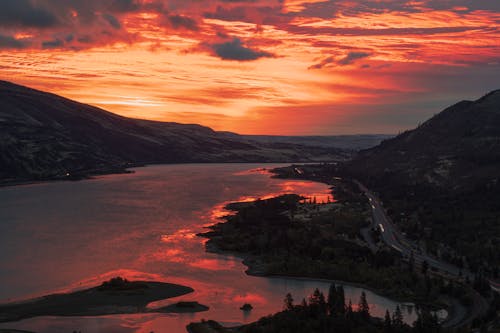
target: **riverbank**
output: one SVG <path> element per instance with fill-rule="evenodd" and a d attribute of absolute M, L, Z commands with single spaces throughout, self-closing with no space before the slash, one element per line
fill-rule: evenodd
<path fill-rule="evenodd" d="M 437 333 L 441 332 L 437 317 L 428 310 L 422 309 L 419 313 L 418 317 L 413 326 L 404 323 L 401 310 L 397 308 L 392 314 L 387 310 L 384 319 L 374 317 L 370 315 L 370 308 L 365 292 L 361 294 L 358 305 L 354 307 L 349 300 L 346 306 L 344 287 L 331 285 L 327 295 L 323 294 L 319 289 L 315 289 L 309 298 L 296 303 L 291 294 L 287 294 L 284 298 L 283 311 L 262 318 L 252 323 L 234 327 L 227 328 L 214 321 L 204 321 L 192 323 L 187 326 L 188 333 L 274 333 L 278 332 L 297 333 L 311 332 L 320 333 L 339 332 L 362 333 L 370 332 L 375 333 Z"/>
<path fill-rule="evenodd" d="M 408 264 L 400 259 L 392 249 L 383 247 L 374 254 L 369 250 L 358 236 L 360 228 L 365 225 L 367 217 L 360 204 L 353 203 L 346 205 L 339 203 L 318 204 L 305 202 L 298 196 L 286 195 L 239 205 L 231 204 L 227 209 L 235 209 L 236 214 L 225 217 L 226 221 L 209 227 L 210 231 L 198 235 L 207 238 L 206 249 L 212 252 L 228 253 L 242 258 L 248 274 L 260 276 L 279 276 L 313 278 L 347 282 L 361 285 L 378 293 L 405 302 L 413 302 L 430 305 L 429 299 L 436 299 L 432 294 L 439 295 L 438 283 L 430 289 L 416 271 L 408 269 Z M 433 306 L 438 307 L 442 305 L 435 302 Z M 422 290 L 415 291 L 419 286 Z"/>
<path fill-rule="evenodd" d="M 163 313 L 196 312 L 205 311 L 209 308 L 195 302 L 181 302 L 158 309 L 147 309 L 149 303 L 188 294 L 194 291 L 191 287 L 168 283 L 145 281 L 130 281 L 120 278 L 114 278 L 95 287 L 70 293 L 54 294 L 19 302 L 0 305 L 0 322 L 8 322 L 41 316 L 97 316 L 115 314 L 126 314 L 159 312 Z"/>
<path fill-rule="evenodd" d="M 79 181 L 93 179 L 100 176 L 111 175 L 130 174 L 135 172 L 129 168 L 136 168 L 143 167 L 146 165 L 138 164 L 131 164 L 125 167 L 113 168 L 98 170 L 86 170 L 78 173 L 49 177 L 37 179 L 4 179 L 0 180 L 0 188 L 4 187 L 8 187 L 28 185 L 48 183 L 52 182 L 71 181 Z"/>
<path fill-rule="evenodd" d="M 421 273 L 419 267 L 414 267 L 391 249 L 381 244 L 375 254 L 360 242 L 359 227 L 364 224 L 362 209 L 363 201 L 355 202 L 361 197 L 351 193 L 347 187 L 342 194 L 343 198 L 342 202 L 319 204 L 313 203 L 298 196 L 289 195 L 251 202 L 229 204 L 226 208 L 235 211 L 234 215 L 225 216 L 226 221 L 209 227 L 210 231 L 198 235 L 208 238 L 205 249 L 209 252 L 239 257 L 248 268 L 246 274 L 264 277 L 284 277 L 298 279 L 310 279 L 350 285 L 363 288 L 398 301 L 415 303 L 419 307 L 435 310 L 446 309 L 448 316 L 443 323 L 461 321 L 458 317 L 464 311 L 456 311 L 448 299 L 460 293 L 461 287 L 430 274 Z M 350 204 L 345 204 L 345 198 L 349 198 Z M 307 213 L 303 212 L 305 204 Z M 352 216 L 358 216 L 353 221 Z M 346 228 L 346 223 L 352 229 Z M 352 217 L 346 220 L 346 216 Z"/>
<path fill-rule="evenodd" d="M 476 326 L 483 320 L 490 320 L 495 307 L 499 307 L 494 294 L 490 293 L 491 285 L 481 274 L 473 276 L 466 271 L 458 273 L 458 268 L 452 271 L 444 260 L 437 264 L 431 264 L 437 262 L 431 258 L 426 262 L 420 258 L 420 263 L 417 264 L 419 269 L 441 280 L 441 303 L 445 304 L 449 314 L 448 319 L 443 323 L 443 327 L 462 327 L 472 324 Z M 405 221 L 409 223 L 399 224 L 403 227 L 412 223 L 406 220 L 412 209 L 395 208 L 393 201 L 401 200 L 401 192 L 386 201 L 382 209 L 382 202 L 376 203 L 378 194 L 374 197 L 366 193 L 370 192 L 357 181 L 349 177 L 345 178 L 331 176 L 346 173 L 339 172 L 337 164 L 311 164 L 307 165 L 296 165 L 271 169 L 274 178 L 283 179 L 312 180 L 335 186 L 336 189 L 351 188 L 368 197 L 372 206 L 375 219 L 375 210 L 383 209 L 384 213 L 390 215 L 392 219 Z M 447 210 L 437 204 L 439 212 L 435 213 L 429 213 L 420 221 L 425 221 L 421 226 L 428 222 L 430 216 L 434 216 L 435 220 L 440 218 L 440 212 Z M 401 253 L 403 260 L 414 263 L 417 261 L 410 254 L 411 250 L 406 250 L 406 253 Z M 413 208 L 424 206 L 429 209 L 428 205 L 417 202 L 414 197 L 405 203 L 413 202 Z M 379 220 L 374 220 L 374 225 L 380 225 L 379 235 L 384 232 L 382 224 L 384 220 L 380 221 L 380 213 Z M 427 251 L 435 251 L 436 249 L 433 245 L 427 242 L 425 246 Z M 399 251 L 405 247 L 407 241 L 394 247 Z M 406 239 L 404 231 L 401 235 L 396 235 L 395 240 Z M 440 254 L 444 257 L 452 258 L 446 252 L 449 248 Z M 390 237 L 388 242 L 387 238 L 383 241 L 389 245 L 393 243 Z M 390 221 L 384 226 L 390 230 Z M 423 198 L 428 198 L 430 193 L 425 193 Z M 441 257 L 435 252 L 435 257 Z M 464 264 L 461 258 L 458 262 Z M 444 234 L 441 232 L 433 234 Z M 411 233 L 406 228 L 406 232 Z M 445 274 L 441 273 L 444 269 Z"/>
<path fill-rule="evenodd" d="M 363 289 L 383 297 L 389 297 L 393 300 L 402 303 L 411 303 L 414 302 L 410 299 L 389 295 L 382 290 L 370 286 L 364 283 L 356 282 L 345 280 L 323 278 L 315 276 L 305 276 L 301 274 L 294 274 L 288 273 L 287 275 L 281 274 L 273 274 L 266 271 L 267 264 L 257 256 L 253 255 L 229 251 L 221 250 L 209 241 L 206 242 L 206 250 L 207 252 L 221 255 L 230 256 L 240 259 L 243 264 L 248 268 L 244 272 L 250 276 L 272 278 L 280 278 L 301 281 L 314 281 L 326 283 L 331 283 Z M 205 237 L 202 233 L 197 236 Z"/>

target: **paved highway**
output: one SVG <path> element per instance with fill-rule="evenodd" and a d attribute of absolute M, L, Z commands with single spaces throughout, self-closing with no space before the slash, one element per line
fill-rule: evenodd
<path fill-rule="evenodd" d="M 379 199 L 363 185 L 358 182 L 356 182 L 360 188 L 368 198 L 372 209 L 373 225 L 379 227 L 383 241 L 406 257 L 413 255 L 416 263 L 421 264 L 426 261 L 431 269 L 436 270 L 443 274 L 443 273 L 455 278 L 463 278 L 468 277 L 473 280 L 473 274 L 465 270 L 461 270 L 457 267 L 446 262 L 444 262 L 425 253 L 415 244 L 405 238 L 402 234 L 390 220 L 385 211 Z M 473 319 L 482 315 L 488 310 L 489 306 L 486 300 L 476 292 L 473 293 L 473 305 L 470 307 L 471 311 L 466 316 L 460 315 L 448 319 L 443 325 L 449 328 L 452 327 L 459 327 L 470 323 Z M 500 283 L 490 280 L 490 285 L 493 290 L 500 292 Z"/>
<path fill-rule="evenodd" d="M 402 234 L 390 220 L 386 214 L 384 209 L 379 199 L 362 184 L 358 182 L 356 182 L 360 188 L 368 198 L 372 209 L 373 225 L 378 226 L 380 230 L 383 241 L 406 257 L 410 257 L 412 252 L 416 263 L 422 264 L 426 260 L 430 268 L 455 277 L 468 277 L 472 280 L 474 278 L 473 274 L 465 270 L 461 270 L 456 266 L 440 260 L 422 251 L 417 245 L 405 238 Z M 500 282 L 490 280 L 490 285 L 493 290 L 500 292 Z"/>

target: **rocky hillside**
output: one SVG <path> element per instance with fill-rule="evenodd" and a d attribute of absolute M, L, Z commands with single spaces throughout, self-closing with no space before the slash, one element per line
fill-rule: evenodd
<path fill-rule="evenodd" d="M 268 143 L 264 144 L 251 141 L 237 135 L 229 136 L 198 125 L 186 125 L 126 118 L 89 105 L 82 104 L 62 97 L 6 82 L 0 80 L 0 182 L 4 183 L 28 180 L 78 178 L 93 174 L 122 171 L 126 166 L 153 163 L 210 162 L 277 162 L 300 161 L 326 161 L 344 159 L 349 155 L 340 149 L 321 147 L 307 147 L 295 144 Z"/>

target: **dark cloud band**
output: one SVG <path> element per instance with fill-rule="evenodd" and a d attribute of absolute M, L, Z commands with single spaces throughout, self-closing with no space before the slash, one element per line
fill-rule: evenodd
<path fill-rule="evenodd" d="M 227 60 L 247 61 L 256 60 L 263 57 L 272 57 L 274 56 L 270 53 L 256 49 L 244 46 L 241 40 L 235 37 L 232 41 L 221 43 L 213 44 L 212 48 L 216 55 L 222 59 Z"/>

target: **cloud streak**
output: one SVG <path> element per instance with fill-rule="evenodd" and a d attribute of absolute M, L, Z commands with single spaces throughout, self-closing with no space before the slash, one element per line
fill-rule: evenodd
<path fill-rule="evenodd" d="M 290 124 L 289 130 L 297 132 L 301 122 L 321 133 L 345 132 L 349 122 L 366 115 L 371 105 L 384 101 L 412 111 L 412 115 L 428 115 L 426 107 L 435 109 L 462 98 L 468 90 L 474 95 L 497 88 L 500 83 L 490 74 L 498 70 L 500 47 L 500 2 L 489 0 L 362 0 L 354 2 L 350 0 L 205 0 L 174 0 L 2 0 L 0 6 L 0 79 L 10 79 L 105 107 L 121 114 L 144 118 L 170 120 L 168 114 L 193 117 L 188 121 L 217 126 L 208 115 L 219 114 L 227 130 L 263 132 L 281 122 Z M 394 132 L 409 125 L 399 117 L 394 116 Z M 428 94 L 428 104 L 417 102 Z M 314 116 L 299 115 L 310 109 Z M 387 120 L 387 114 L 378 119 Z"/>

